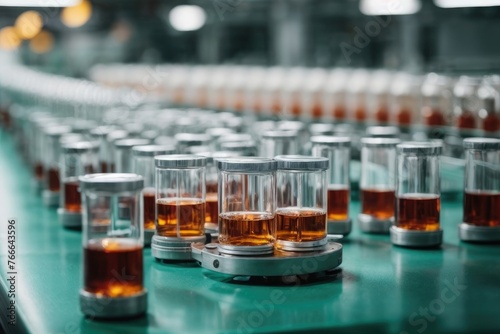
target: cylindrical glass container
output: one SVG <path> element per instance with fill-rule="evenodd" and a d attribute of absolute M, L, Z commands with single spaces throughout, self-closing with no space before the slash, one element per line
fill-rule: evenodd
<path fill-rule="evenodd" d="M 150 144 L 150 141 L 146 139 L 136 138 L 129 138 L 127 139 L 120 139 L 115 142 L 115 156 L 116 172 L 121 173 L 129 173 L 133 171 L 133 164 L 132 148 L 135 146 L 139 146 L 146 145 Z"/>
<path fill-rule="evenodd" d="M 44 128 L 43 145 L 45 149 L 45 153 L 43 156 L 43 165 L 46 172 L 44 175 L 45 179 L 45 183 L 44 190 L 42 194 L 43 201 L 46 206 L 55 207 L 59 206 L 61 184 L 60 179 L 60 162 L 61 148 L 59 142 L 61 136 L 70 132 L 72 127 L 61 125 L 56 126 L 51 126 Z"/>
<path fill-rule="evenodd" d="M 82 208 L 81 195 L 79 189 L 79 177 L 87 174 L 91 174 L 98 169 L 98 153 L 99 147 L 97 142 L 83 142 L 66 143 L 62 146 L 61 169 L 61 184 L 62 182 L 60 201 L 58 212 L 59 220 L 64 227 L 73 228 L 80 228 L 82 224 L 81 214 Z"/>
<path fill-rule="evenodd" d="M 237 142 L 231 142 L 221 143 L 220 147 L 222 151 L 234 152 L 233 156 L 239 156 L 252 157 L 257 156 L 257 153 L 258 149 L 255 142 L 253 140 L 251 141 L 243 142 L 245 141 Z"/>
<path fill-rule="evenodd" d="M 106 143 L 105 148 L 101 149 L 104 159 L 103 163 L 106 167 L 106 172 L 112 173 L 116 172 L 115 157 L 115 142 L 119 140 L 127 138 L 130 134 L 124 130 L 114 130 L 106 136 Z"/>
<path fill-rule="evenodd" d="M 206 171 L 206 157 L 194 155 L 162 155 L 155 157 L 156 193 L 156 232 L 152 240 L 152 253 L 155 258 L 165 260 L 191 260 L 191 252 L 190 243 L 195 242 L 201 242 L 205 240 L 205 233 L 204 229 L 206 204 L 206 183 L 205 179 Z"/>
<path fill-rule="evenodd" d="M 84 286 L 80 293 L 80 306 L 83 313 L 88 316 L 102 318 L 124 318 L 139 315 L 145 313 L 147 306 L 147 294 L 143 282 L 143 243 L 142 200 L 141 192 L 144 186 L 142 177 L 134 174 L 92 174 L 79 177 L 82 196 L 83 218 L 82 224 L 83 228 L 82 238 L 83 250 L 83 278 Z M 131 214 L 124 218 L 120 218 L 120 209 L 119 203 L 127 202 Z"/>
<path fill-rule="evenodd" d="M 459 233 L 461 240 L 467 241 L 486 242 L 496 242 L 500 241 L 500 140 L 491 138 L 466 138 L 463 143 L 465 151 L 465 158 L 466 162 L 465 171 L 465 179 L 463 213 L 463 222 L 459 228 Z"/>
<path fill-rule="evenodd" d="M 188 154 L 188 148 L 192 146 L 208 146 L 211 144 L 212 138 L 207 134 L 183 133 L 179 133 L 175 135 L 178 154 Z"/>
<path fill-rule="evenodd" d="M 108 135 L 116 130 L 116 126 L 100 126 L 91 130 L 90 133 L 91 138 L 99 143 L 99 172 L 104 173 L 111 172 L 110 167 L 110 160 L 109 153 L 107 149 L 108 147 L 108 143 L 107 139 Z"/>
<path fill-rule="evenodd" d="M 440 184 L 439 157 L 442 151 L 442 144 L 438 142 L 405 142 L 397 146 L 397 187 L 395 207 L 395 226 L 391 227 L 391 242 L 396 245 L 414 247 L 428 247 L 440 245 L 442 241 L 442 231 L 440 227 Z"/>
<path fill-rule="evenodd" d="M 361 155 L 361 171 L 360 188 L 361 212 L 358 216 L 358 222 L 361 230 L 370 233 L 388 233 L 394 219 L 394 208 L 396 177 L 396 145 L 400 143 L 400 139 L 390 138 L 363 138 L 361 141 L 362 146 Z"/>
<path fill-rule="evenodd" d="M 135 146 L 132 148 L 133 162 L 132 170 L 137 174 L 142 176 L 144 180 L 143 198 L 144 208 L 144 238 L 145 246 L 149 246 L 151 243 L 151 239 L 155 233 L 156 209 L 155 169 L 154 157 L 160 155 L 176 154 L 176 148 L 173 146 L 151 145 L 143 145 L 141 146 Z"/>
<path fill-rule="evenodd" d="M 310 251 L 324 246 L 327 242 L 326 238 L 327 230 L 326 226 L 327 216 L 327 170 L 329 166 L 329 159 L 321 157 L 289 155 L 275 157 L 277 164 L 277 171 L 276 180 L 277 186 L 276 213 L 276 225 L 275 244 L 277 248 L 289 251 Z"/>
<path fill-rule="evenodd" d="M 339 234 L 346 235 L 350 233 L 352 229 L 352 223 L 349 217 L 350 189 L 350 181 L 349 177 L 350 173 L 350 151 L 351 139 L 347 137 L 321 136 L 313 136 L 311 139 L 313 156 L 324 157 L 328 159 L 330 168 L 327 174 L 327 232 L 330 234 Z"/>
<path fill-rule="evenodd" d="M 298 154 L 299 150 L 299 140 L 297 131 L 289 130 L 270 130 L 262 133 L 260 140 L 260 148 L 259 153 L 260 157 L 273 158 L 278 155 L 291 155 Z"/>
<path fill-rule="evenodd" d="M 273 253 L 274 236 L 276 228 L 275 216 L 276 200 L 276 178 L 277 162 L 272 159 L 254 157 L 217 159 L 218 176 L 219 216 L 219 250 L 224 253 L 236 255 L 256 255 Z"/>

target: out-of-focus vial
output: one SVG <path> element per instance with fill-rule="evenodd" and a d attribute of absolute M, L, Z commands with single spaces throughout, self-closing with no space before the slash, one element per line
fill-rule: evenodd
<path fill-rule="evenodd" d="M 347 87 L 347 82 L 351 72 L 350 70 L 341 68 L 336 68 L 329 73 L 323 91 L 323 102 L 325 113 L 325 118 L 332 118 L 337 121 L 341 121 L 347 118 L 347 101 L 346 97 Z"/>
<path fill-rule="evenodd" d="M 496 242 L 500 241 L 500 140 L 491 138 L 466 138 L 463 143 L 466 163 L 465 170 L 465 179 L 463 213 L 463 222 L 459 227 L 459 233 L 461 240 L 477 242 Z"/>
<path fill-rule="evenodd" d="M 500 87 L 500 76 L 493 76 L 484 78 L 482 86 L 478 90 L 478 97 L 481 102 L 481 106 L 478 114 L 480 121 L 479 127 L 487 134 L 496 132 L 500 130 L 500 94 L 498 90 Z"/>
<path fill-rule="evenodd" d="M 390 93 L 390 118 L 391 122 L 407 130 L 409 126 L 419 122 L 418 111 L 420 93 L 419 93 L 421 82 L 421 77 L 409 74 L 405 72 L 401 72 L 396 74 L 394 78 L 391 82 Z"/>
<path fill-rule="evenodd" d="M 61 170 L 61 193 L 58 213 L 59 221 L 64 227 L 71 228 L 81 228 L 82 224 L 82 206 L 79 181 L 79 177 L 87 174 L 91 174 L 98 169 L 98 156 L 99 144 L 96 142 L 90 142 L 82 141 L 80 142 L 72 142 L 62 145 Z"/>
<path fill-rule="evenodd" d="M 234 157 L 235 156 L 253 157 L 258 155 L 258 148 L 256 144 L 252 139 L 251 141 L 245 142 L 230 142 L 222 143 L 221 142 L 220 147 L 222 151 L 232 152 Z"/>
<path fill-rule="evenodd" d="M 478 113 L 480 106 L 480 102 L 477 91 L 481 83 L 481 78 L 477 77 L 461 76 L 455 85 L 453 91 L 454 97 L 453 120 L 453 125 L 460 130 L 475 129 L 478 125 Z"/>
<path fill-rule="evenodd" d="M 349 217 L 350 189 L 350 168 L 350 151 L 351 139 L 348 137 L 322 136 L 311 136 L 312 150 L 312 155 L 328 158 L 330 167 L 327 176 L 327 230 L 328 234 L 335 234 L 348 235 L 352 229 L 352 223 Z"/>
<path fill-rule="evenodd" d="M 289 155 L 274 157 L 277 162 L 276 185 L 276 225 L 275 244 L 276 248 L 288 251 L 309 251 L 323 247 L 327 241 L 326 237 L 327 233 L 326 225 L 327 219 L 327 195 L 326 188 L 327 172 L 329 165 L 329 159 L 322 157 Z"/>
<path fill-rule="evenodd" d="M 347 89 L 347 107 L 348 113 L 346 117 L 354 121 L 361 122 L 366 121 L 368 117 L 367 104 L 367 92 L 368 84 L 370 80 L 372 73 L 365 69 L 358 69 L 351 72 L 347 82 L 346 91 Z"/>
<path fill-rule="evenodd" d="M 299 153 L 299 140 L 297 131 L 279 130 L 270 130 L 262 133 L 260 140 L 259 156 L 268 158 L 272 158 L 278 155 L 294 155 Z"/>
<path fill-rule="evenodd" d="M 358 216 L 358 221 L 360 229 L 364 232 L 373 233 L 388 233 L 394 221 L 394 209 L 396 178 L 396 145 L 400 143 L 400 139 L 390 138 L 363 138 L 361 141 L 362 146 L 361 155 L 361 171 L 360 188 L 361 212 Z"/>
<path fill-rule="evenodd" d="M 205 242 L 204 226 L 205 222 L 206 196 L 206 184 L 205 180 L 206 170 L 206 157 L 194 155 L 161 155 L 155 157 L 156 199 L 156 232 L 152 239 L 152 255 L 156 258 L 162 260 L 192 260 L 190 243 L 195 242 Z"/>
<path fill-rule="evenodd" d="M 60 183 L 60 156 L 61 148 L 59 142 L 61 136 L 70 132 L 72 127 L 61 125 L 56 126 L 51 126 L 44 128 L 43 146 L 45 147 L 45 153 L 43 159 L 44 170 L 46 171 L 45 176 L 45 188 L 42 194 L 43 201 L 46 206 L 52 207 L 56 207 L 59 205 L 60 191 L 61 188 Z"/>
<path fill-rule="evenodd" d="M 215 146 L 215 150 L 222 150 L 221 145 L 225 143 L 244 142 L 253 142 L 253 138 L 250 134 L 242 133 L 235 133 L 231 134 L 225 134 L 220 136 L 216 139 Z"/>
<path fill-rule="evenodd" d="M 194 146 L 211 146 L 212 138 L 207 134 L 183 133 L 179 133 L 175 135 L 175 139 L 177 144 L 177 150 L 179 154 L 187 154 L 189 147 Z"/>
<path fill-rule="evenodd" d="M 103 156 L 105 160 L 102 161 L 103 167 L 101 167 L 101 171 L 105 169 L 107 173 L 112 173 L 116 172 L 115 157 L 116 153 L 115 152 L 115 142 L 119 140 L 127 138 L 130 134 L 124 130 L 116 130 L 109 133 L 106 137 L 106 143 L 105 148 L 101 149 Z"/>
<path fill-rule="evenodd" d="M 272 254 L 274 250 L 274 237 L 276 229 L 275 213 L 276 205 L 276 178 L 277 162 L 272 159 L 256 157 L 223 158 L 216 161 L 218 170 L 219 188 L 218 198 L 219 208 L 219 252 L 236 255 L 255 255 Z"/>
<path fill-rule="evenodd" d="M 370 126 L 366 128 L 366 135 L 367 137 L 376 138 L 399 138 L 399 137 L 401 133 L 399 128 L 395 126 Z"/>
<path fill-rule="evenodd" d="M 452 94 L 451 90 L 452 80 L 449 78 L 435 73 L 431 73 L 426 76 L 421 88 L 422 97 L 421 118 L 423 125 L 433 127 L 440 126 L 444 126 L 448 124 L 449 113 L 451 112 L 452 105 Z"/>
<path fill-rule="evenodd" d="M 133 164 L 132 168 L 133 172 L 143 177 L 144 181 L 143 197 L 144 215 L 143 219 L 144 223 L 144 242 L 145 246 L 149 246 L 151 244 L 151 240 L 155 232 L 156 210 L 156 206 L 155 169 L 154 157 L 160 155 L 176 154 L 176 148 L 173 146 L 151 145 L 143 145 L 132 147 Z"/>
<path fill-rule="evenodd" d="M 150 144 L 150 141 L 146 139 L 136 138 L 128 138 L 126 139 L 120 139 L 115 142 L 115 155 L 114 160 L 116 168 L 116 172 L 121 173 L 129 173 L 133 172 L 133 161 L 132 148 L 135 146 L 139 146 L 146 145 Z"/>
<path fill-rule="evenodd" d="M 384 124 L 389 122 L 390 114 L 389 98 L 390 84 L 394 78 L 394 74 L 392 72 L 385 70 L 377 70 L 372 73 L 369 84 L 367 88 L 367 99 L 368 119 L 376 123 Z"/>
<path fill-rule="evenodd" d="M 83 251 L 83 288 L 80 292 L 80 309 L 85 315 L 98 318 L 124 318 L 141 315 L 146 312 L 147 304 L 147 293 L 143 281 L 143 232 L 141 192 L 144 186 L 142 177 L 134 174 L 90 174 L 79 178 L 82 195 L 83 217 L 83 231 L 82 235 Z M 125 198 L 131 213 L 126 219 L 119 218 L 119 202 Z M 102 224 L 102 220 L 107 220 L 108 224 Z"/>
<path fill-rule="evenodd" d="M 405 142 L 397 146 L 397 188 L 395 208 L 395 225 L 390 229 L 391 240 L 394 245 L 413 247 L 433 247 L 441 244 L 443 232 L 440 228 L 440 184 L 439 157 L 442 151 L 442 144 L 436 140 L 432 142 Z"/>
<path fill-rule="evenodd" d="M 112 159 L 109 155 L 110 153 L 108 149 L 108 143 L 107 138 L 109 134 L 118 129 L 114 126 L 100 126 L 96 128 L 91 130 L 90 131 L 90 137 L 95 141 L 99 143 L 99 167 L 98 171 L 102 173 L 106 173 L 111 172 L 110 168 L 110 164 Z"/>

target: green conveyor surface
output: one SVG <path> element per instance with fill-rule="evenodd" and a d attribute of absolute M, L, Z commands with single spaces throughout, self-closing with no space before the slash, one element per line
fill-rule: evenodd
<path fill-rule="evenodd" d="M 300 283 L 285 285 L 279 281 L 256 280 L 251 282 L 235 282 L 228 277 L 209 272 L 193 264 L 161 264 L 152 259 L 150 249 L 145 250 L 145 283 L 149 293 L 147 315 L 141 318 L 116 321 L 97 321 L 85 318 L 79 311 L 78 292 L 82 285 L 81 258 L 81 232 L 62 229 L 58 222 L 56 210 L 44 207 L 40 197 L 33 191 L 31 173 L 15 150 L 12 140 L 4 133 L 0 133 L 0 309 L 2 322 L 6 321 L 7 253 L 7 220 L 15 217 L 17 242 L 16 257 L 17 281 L 16 292 L 17 326 L 6 329 L 36 333 L 239 333 L 283 332 L 364 333 L 500 333 L 500 246 L 469 244 L 458 241 L 457 227 L 462 217 L 462 202 L 443 202 L 441 220 L 444 231 L 444 242 L 441 248 L 430 250 L 406 249 L 392 246 L 387 235 L 362 235 L 355 226 L 352 234 L 343 242 L 344 248 L 343 262 L 339 269 L 327 275 L 305 279 Z M 354 219 L 359 211 L 359 203 L 352 203 L 350 214 Z"/>

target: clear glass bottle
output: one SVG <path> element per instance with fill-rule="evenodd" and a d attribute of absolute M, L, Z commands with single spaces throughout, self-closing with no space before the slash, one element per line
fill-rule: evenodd
<path fill-rule="evenodd" d="M 80 292 L 80 309 L 85 315 L 97 318 L 126 318 L 146 313 L 147 303 L 147 293 L 144 287 L 143 256 L 143 240 L 142 203 L 141 192 L 144 186 L 142 177 L 134 174 L 91 174 L 79 177 L 82 196 L 83 218 L 82 224 L 83 228 L 82 238 L 83 252 L 83 288 Z M 120 218 L 120 209 L 119 203 L 127 203 L 130 214 L 127 218 Z"/>
<path fill-rule="evenodd" d="M 395 223 L 390 231 L 392 243 L 399 246 L 418 247 L 428 247 L 437 246 L 442 243 L 442 231 L 440 227 L 440 183 L 439 160 L 442 150 L 442 144 L 436 141 L 431 142 L 405 142 L 397 146 L 397 181 L 395 211 Z"/>

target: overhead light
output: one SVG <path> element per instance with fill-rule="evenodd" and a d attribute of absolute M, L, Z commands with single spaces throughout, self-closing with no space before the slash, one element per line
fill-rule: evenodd
<path fill-rule="evenodd" d="M 360 10 L 363 14 L 372 16 L 379 15 L 409 15 L 417 13 L 421 9 L 421 4 L 420 0 L 361 0 L 360 5 Z"/>
<path fill-rule="evenodd" d="M 87 0 L 83 0 L 76 5 L 71 7 L 64 8 L 61 14 L 61 21 L 67 26 L 73 28 L 77 28 L 82 26 L 87 23 L 90 18 L 92 14 L 92 7 L 91 3 Z"/>
<path fill-rule="evenodd" d="M 454 8 L 475 7 L 481 7 L 500 6 L 500 0 L 434 0 L 435 5 L 439 7 L 446 8 Z"/>
<path fill-rule="evenodd" d="M 170 11 L 169 16 L 169 21 L 173 28 L 179 31 L 194 31 L 199 29 L 205 24 L 206 20 L 206 14 L 204 9 L 198 6 L 194 5 L 180 5 L 175 7 Z"/>
<path fill-rule="evenodd" d="M 0 6 L 17 7 L 63 7 L 74 6 L 81 0 L 0 0 Z"/>
<path fill-rule="evenodd" d="M 20 38 L 25 39 L 30 39 L 34 37 L 41 31 L 43 24 L 43 20 L 41 15 L 36 11 L 31 10 L 25 12 L 18 16 L 15 22 L 15 28 L 17 33 Z"/>
<path fill-rule="evenodd" d="M 13 50 L 17 49 L 20 45 L 22 41 L 20 37 L 19 37 L 15 28 L 11 26 L 8 26 L 1 29 L 0 30 L 0 51 L 1 49 L 8 50 Z"/>

